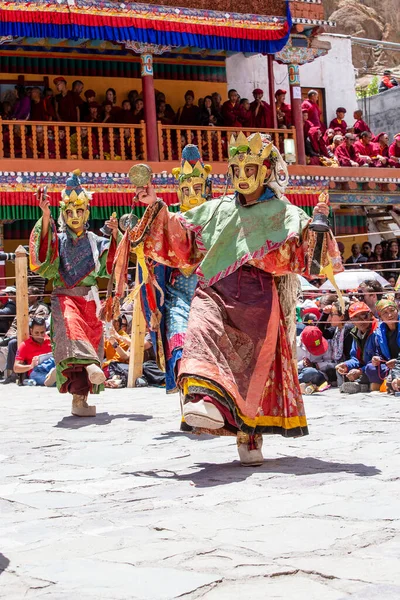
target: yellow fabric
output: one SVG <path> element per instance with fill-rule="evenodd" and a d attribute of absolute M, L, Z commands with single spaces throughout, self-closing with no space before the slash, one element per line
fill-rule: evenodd
<path fill-rule="evenodd" d="M 280 427 L 287 430 L 299 427 L 307 427 L 307 420 L 305 416 L 292 417 L 274 416 L 259 416 L 254 419 L 247 417 L 238 411 L 239 416 L 247 426 L 254 428 L 257 426 L 273 426 Z M 183 390 L 185 397 L 189 392 L 190 387 L 202 388 L 206 390 L 212 390 L 221 395 L 220 389 L 212 384 L 196 378 L 189 377 L 184 379 L 183 384 Z"/>
<path fill-rule="evenodd" d="M 126 297 L 125 302 L 128 303 L 133 302 L 138 294 L 142 286 L 148 282 L 149 273 L 145 259 L 144 250 L 144 243 L 140 243 L 134 250 L 137 257 L 137 263 L 140 267 L 142 272 L 142 281 L 139 285 L 135 285 L 131 293 Z"/>
<path fill-rule="evenodd" d="M 104 346 L 105 359 L 103 363 L 103 367 L 107 366 L 113 361 L 125 363 L 129 361 L 121 358 L 116 349 L 109 340 L 106 340 Z M 126 351 L 129 349 L 131 340 L 129 335 L 125 331 L 121 330 L 117 333 L 121 336 L 125 338 L 125 340 L 119 343 L 122 349 Z"/>

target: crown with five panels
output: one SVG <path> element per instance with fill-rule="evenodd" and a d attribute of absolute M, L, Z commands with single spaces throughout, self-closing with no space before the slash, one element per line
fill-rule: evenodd
<path fill-rule="evenodd" d="M 232 134 L 229 145 L 229 166 L 235 165 L 252 164 L 263 165 L 265 161 L 273 157 L 273 151 L 274 147 L 272 141 L 264 142 L 259 132 L 247 138 L 243 132 L 240 132 L 236 138 Z"/>
<path fill-rule="evenodd" d="M 61 192 L 62 199 L 60 203 L 60 208 L 64 211 L 70 207 L 79 208 L 86 210 L 88 209 L 92 194 L 82 187 L 79 177 L 81 173 L 80 169 L 75 169 L 66 180 L 66 188 Z"/>

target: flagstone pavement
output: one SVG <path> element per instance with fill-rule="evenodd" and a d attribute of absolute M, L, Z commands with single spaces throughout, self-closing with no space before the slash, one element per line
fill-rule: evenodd
<path fill-rule="evenodd" d="M 158 389 L 108 390 L 97 398 L 98 418 L 82 420 L 68 415 L 70 399 L 50 389 L 9 386 L 0 387 L 0 598 L 7 600 L 37 599 L 50 600 L 168 600 L 178 598 L 216 600 L 231 600 L 235 598 L 303 600 L 400 600 L 400 399 L 380 394 L 344 396 L 334 389 L 305 399 L 311 435 L 290 441 L 277 436 L 264 438 L 265 465 L 250 470 L 239 465 L 234 438 L 195 437 L 179 432 L 179 399 Z"/>

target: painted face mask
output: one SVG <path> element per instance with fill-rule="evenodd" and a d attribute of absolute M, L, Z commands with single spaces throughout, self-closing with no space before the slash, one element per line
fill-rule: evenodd
<path fill-rule="evenodd" d="M 272 142 L 265 144 L 258 133 L 248 139 L 241 131 L 236 139 L 233 135 L 229 145 L 229 165 L 233 187 L 239 194 L 248 195 L 253 193 L 263 185 L 269 170 L 265 163 L 270 156 L 273 146 Z M 256 173 L 249 176 L 246 172 L 246 167 L 250 166 L 257 167 Z"/>
<path fill-rule="evenodd" d="M 91 198 L 91 194 L 82 188 L 79 178 L 80 172 L 79 170 L 75 170 L 67 180 L 66 183 L 66 187 L 62 193 L 62 200 L 60 203 L 60 207 L 62 219 L 68 228 L 75 232 L 79 232 L 84 229 L 89 217 L 89 203 Z"/>
<path fill-rule="evenodd" d="M 211 196 L 211 165 L 203 165 L 197 146 L 190 144 L 185 146 L 182 152 L 182 160 L 181 167 L 173 168 L 172 173 L 179 182 L 179 187 L 177 191 L 178 198 L 180 202 L 180 211 L 185 212 L 202 204 Z"/>

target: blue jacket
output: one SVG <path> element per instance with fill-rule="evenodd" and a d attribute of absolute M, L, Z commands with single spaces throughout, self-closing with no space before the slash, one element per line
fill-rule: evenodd
<path fill-rule="evenodd" d="M 371 362 L 372 358 L 376 353 L 376 333 L 378 326 L 378 322 L 374 321 L 372 325 L 371 331 L 364 345 L 363 352 L 361 350 L 360 342 L 355 333 L 355 329 L 351 332 L 354 338 L 350 354 L 350 359 L 345 362 L 349 370 L 356 369 L 360 369 L 364 371 L 367 364 Z"/>
<path fill-rule="evenodd" d="M 389 360 L 393 358 L 399 358 L 397 357 L 391 357 L 387 338 L 387 325 L 384 323 L 380 323 L 379 327 L 377 328 L 375 332 L 376 350 L 376 354 L 385 360 Z M 400 323 L 398 323 L 397 334 L 397 343 L 400 349 Z"/>

